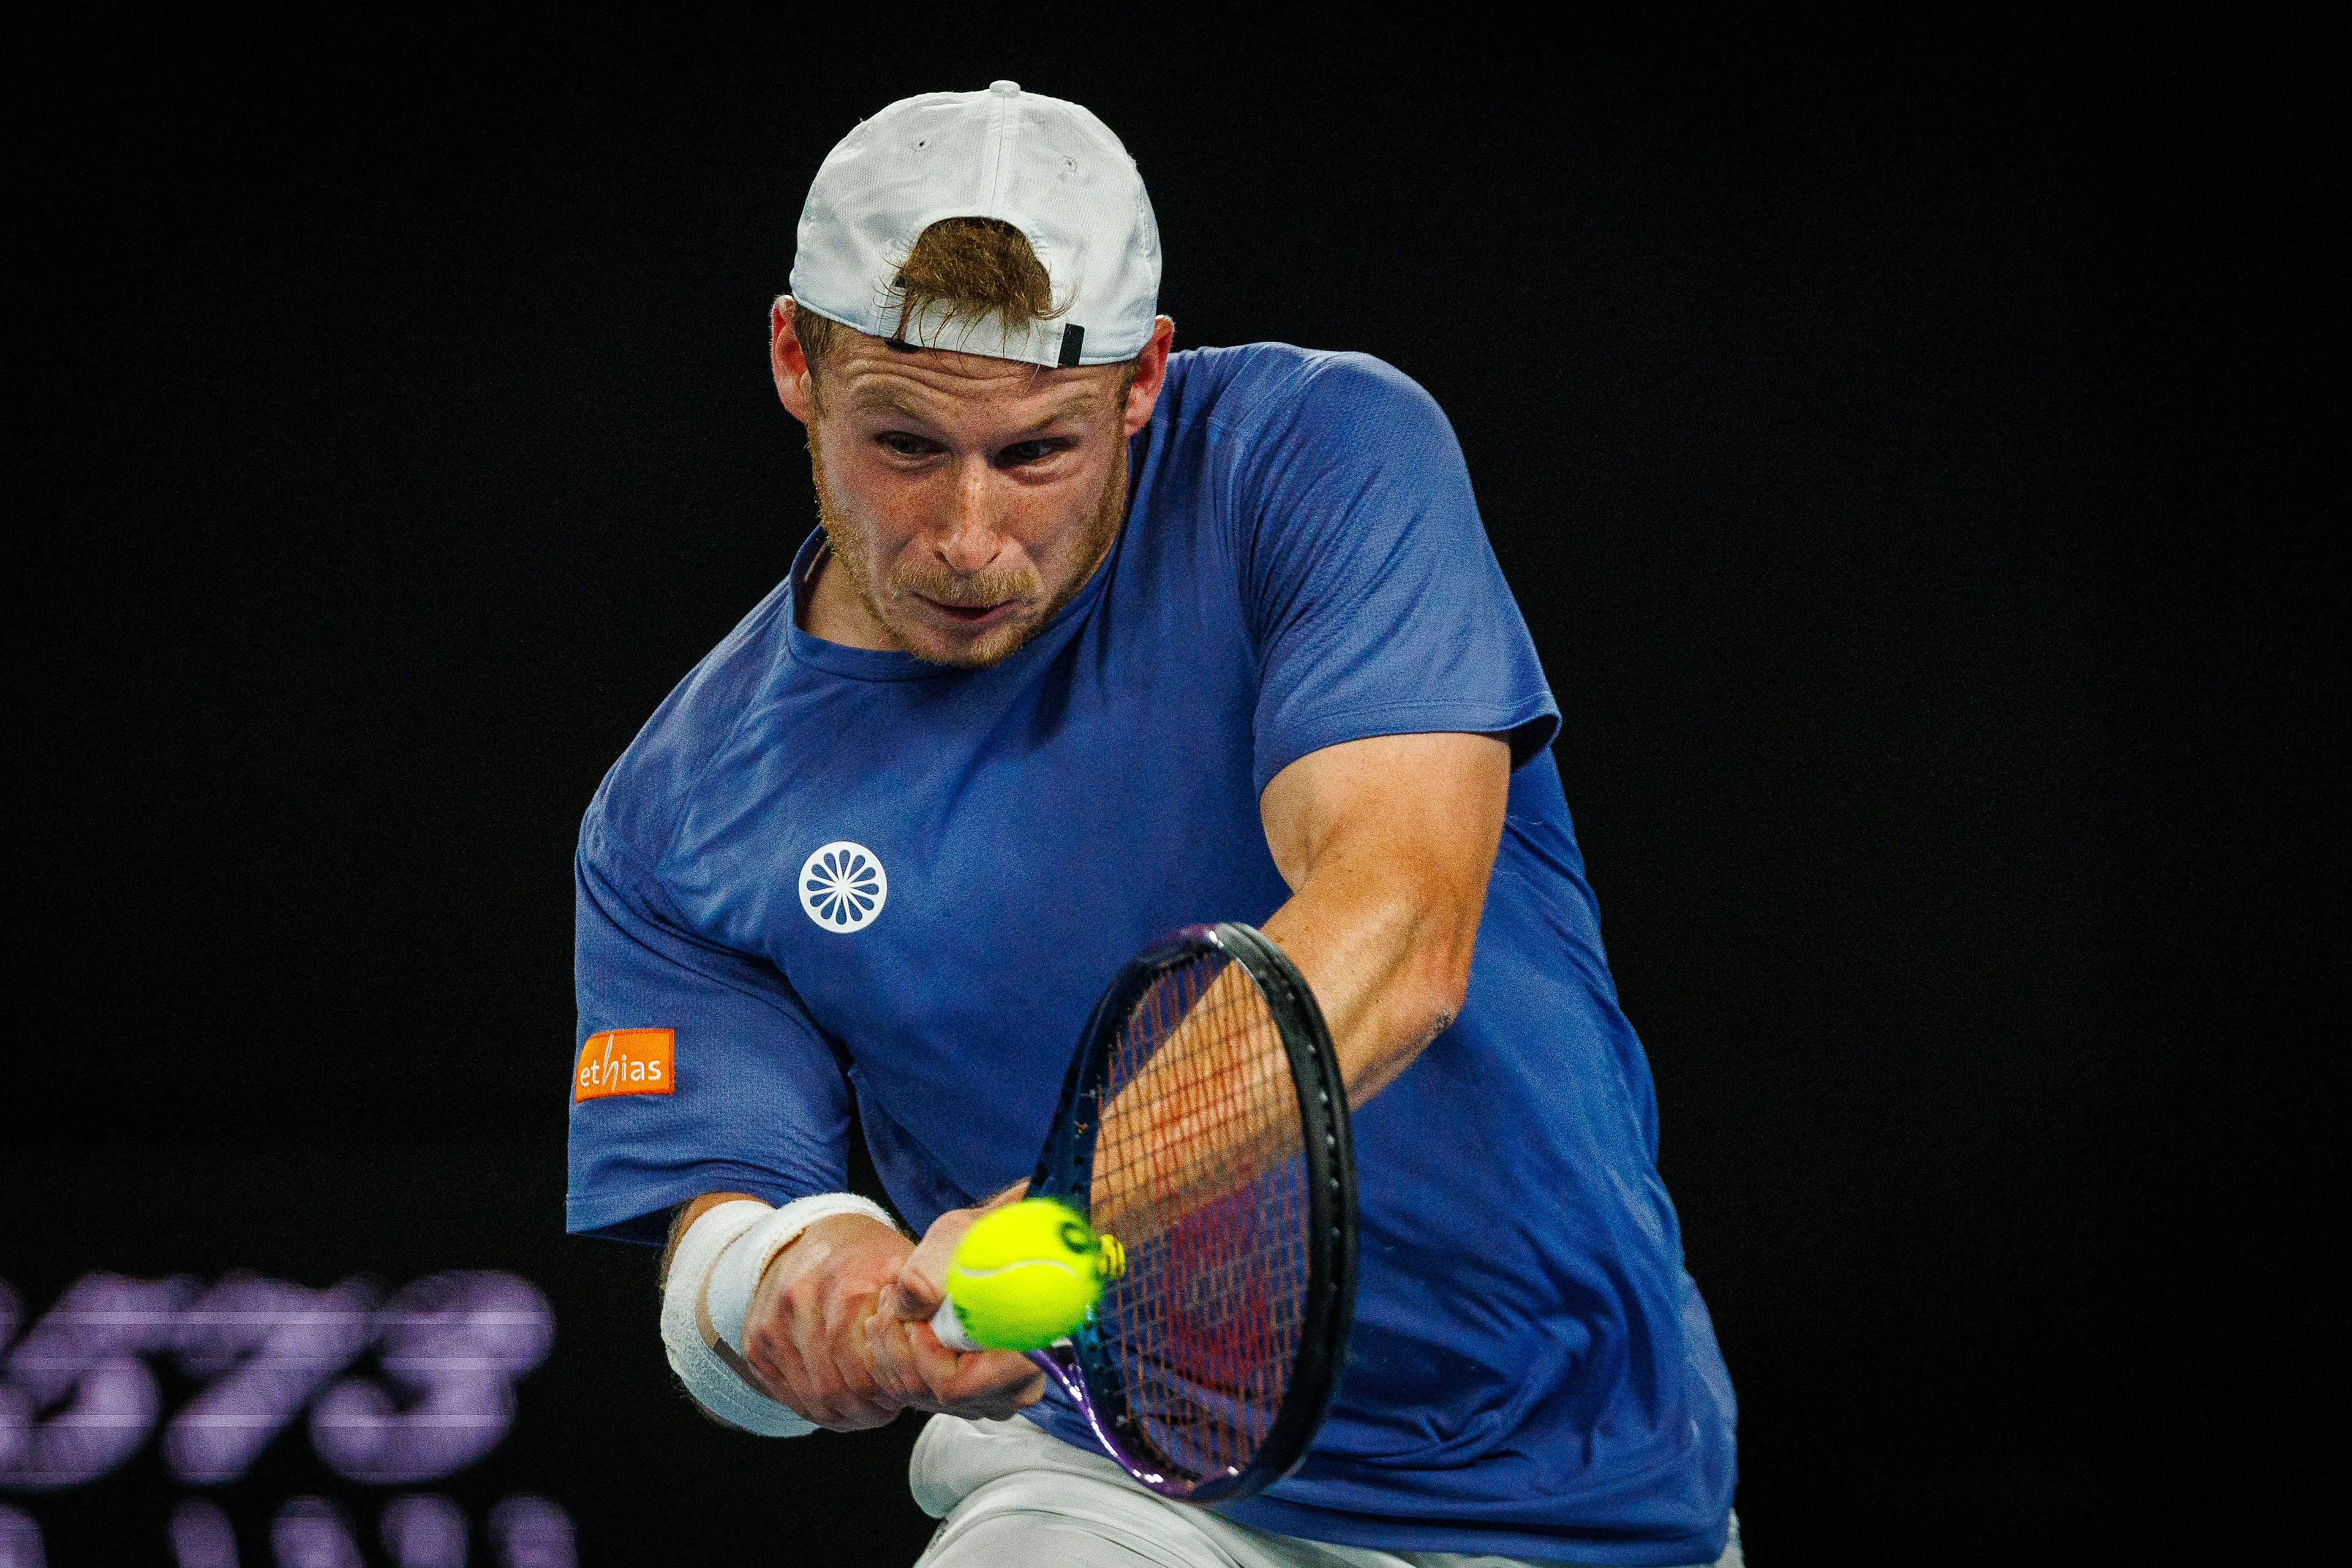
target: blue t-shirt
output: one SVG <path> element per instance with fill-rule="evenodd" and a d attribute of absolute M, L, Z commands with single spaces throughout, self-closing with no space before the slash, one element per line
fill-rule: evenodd
<path fill-rule="evenodd" d="M 1460 1018 L 1354 1118 L 1363 1231 L 1350 1359 L 1335 1405 L 1302 1468 L 1230 1515 L 1265 1530 L 1358 1545 L 1656 1565 L 1711 1562 L 1724 1547 L 1734 1471 L 1734 1399 L 1656 1168 L 1655 1097 L 1642 1048 L 1619 1006 L 1549 744 L 1559 713 L 1479 520 L 1458 443 L 1428 395 L 1380 361 L 1268 344 L 1175 354 L 1153 419 L 1130 443 L 1130 513 L 1106 563 L 1040 635 L 995 668 L 970 672 L 819 640 L 795 625 L 794 595 L 820 557 L 814 535 L 787 579 L 673 692 L 606 777 L 584 819 L 576 864 L 579 1037 L 635 1027 L 675 1030 L 672 1092 L 577 1098 L 572 1109 L 570 1229 L 655 1241 L 668 1206 L 720 1189 L 781 1201 L 844 1186 L 851 1096 L 889 1196 L 917 1227 L 1030 1174 L 1087 1009 L 1122 962 L 1150 939 L 1195 921 L 1265 921 L 1289 896 L 1265 841 L 1258 795 L 1280 769 L 1316 749 L 1381 733 L 1466 731 L 1508 736 L 1514 761 L 1507 821 Z M 1091 1446 L 1071 1411 L 1051 1403 L 1034 1415 L 1066 1441 Z"/>

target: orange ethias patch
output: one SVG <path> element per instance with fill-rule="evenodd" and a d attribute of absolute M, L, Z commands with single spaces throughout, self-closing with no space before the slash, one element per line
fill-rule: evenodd
<path fill-rule="evenodd" d="M 631 1028 L 608 1031 L 591 1036 L 583 1047 L 575 1073 L 574 1101 L 615 1095 L 673 1093 L 675 1081 L 674 1048 L 675 1030 L 667 1028 Z"/>

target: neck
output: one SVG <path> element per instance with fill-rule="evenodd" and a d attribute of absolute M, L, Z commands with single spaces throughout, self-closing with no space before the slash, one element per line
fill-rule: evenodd
<path fill-rule="evenodd" d="M 902 647 L 873 614 L 848 572 L 835 559 L 830 539 L 821 543 L 803 580 L 795 585 L 795 615 L 802 629 L 825 641 L 860 649 L 899 651 Z"/>

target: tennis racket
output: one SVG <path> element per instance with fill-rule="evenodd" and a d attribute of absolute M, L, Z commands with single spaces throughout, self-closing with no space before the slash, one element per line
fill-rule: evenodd
<path fill-rule="evenodd" d="M 1030 1357 L 1069 1395 L 1109 1456 L 1156 1494 L 1197 1504 L 1247 1498 L 1283 1477 L 1302 1460 L 1338 1386 L 1352 1316 L 1357 1226 L 1352 1153 L 1343 1084 L 1326 1024 L 1302 975 L 1272 942 L 1246 924 L 1186 927 L 1129 960 L 1097 1004 L 1069 1068 L 1053 1127 L 1028 1194 L 1059 1198 L 1118 1243 L 1126 1262 L 1074 1336 Z M 969 1345 L 944 1302 L 933 1327 L 949 1344 Z"/>

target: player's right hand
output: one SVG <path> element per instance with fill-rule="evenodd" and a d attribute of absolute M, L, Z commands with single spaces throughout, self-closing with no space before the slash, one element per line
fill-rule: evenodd
<path fill-rule="evenodd" d="M 767 1385 L 762 1391 L 822 1426 L 836 1430 L 858 1430 L 887 1424 L 907 1403 L 885 1390 L 876 1377 L 867 1341 L 867 1322 L 876 1313 L 881 1292 L 895 1283 L 915 1245 L 897 1230 L 870 1217 L 850 1215 L 817 1219 L 775 1258 L 760 1279 L 745 1317 L 742 1349 L 745 1361 Z"/>
<path fill-rule="evenodd" d="M 1039 1402 L 1045 1391 L 1045 1376 L 1024 1355 L 1003 1351 L 957 1352 L 941 1344 L 929 1325 L 942 1298 L 946 1269 L 959 1242 L 980 1215 L 1020 1194 L 1017 1186 L 982 1206 L 950 1211 L 939 1216 L 905 1260 L 894 1287 L 882 1294 L 881 1308 L 867 1328 L 870 1353 L 878 1379 L 908 1405 L 974 1419 L 1002 1419 Z"/>

